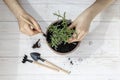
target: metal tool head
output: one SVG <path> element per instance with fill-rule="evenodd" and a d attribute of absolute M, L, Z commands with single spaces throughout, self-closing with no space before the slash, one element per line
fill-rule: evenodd
<path fill-rule="evenodd" d="M 40 46 L 41 46 L 39 42 L 40 40 L 39 38 L 38 41 L 32 46 L 33 50 L 35 48 L 40 48 Z"/>
<path fill-rule="evenodd" d="M 40 60 L 44 62 L 46 60 L 41 58 L 41 54 L 37 52 L 33 52 L 31 53 L 30 54 L 33 60 L 37 61 Z"/>
<path fill-rule="evenodd" d="M 27 55 L 24 55 L 24 57 L 22 61 L 22 63 L 26 63 L 26 61 L 30 62 L 31 63 L 34 61 L 30 60 L 29 60 Z"/>
<path fill-rule="evenodd" d="M 22 63 L 25 63 L 27 60 L 27 55 L 24 55 L 24 57 L 22 61 Z"/>

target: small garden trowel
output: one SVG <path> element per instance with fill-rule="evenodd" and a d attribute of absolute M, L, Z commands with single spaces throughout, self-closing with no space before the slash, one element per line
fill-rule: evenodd
<path fill-rule="evenodd" d="M 40 60 L 48 65 L 57 69 L 60 71 L 61 71 L 65 73 L 70 74 L 71 72 L 64 69 L 60 67 L 59 67 L 56 65 L 50 62 L 45 59 L 41 58 L 41 54 L 40 54 L 36 52 L 34 52 L 30 53 L 30 54 L 33 59 L 33 60 L 37 61 Z"/>

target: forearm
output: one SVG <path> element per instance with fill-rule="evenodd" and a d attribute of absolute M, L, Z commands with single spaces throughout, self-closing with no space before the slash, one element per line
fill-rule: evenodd
<path fill-rule="evenodd" d="M 98 14 L 104 9 L 114 2 L 116 0 L 96 0 L 95 3 L 85 10 L 84 13 L 88 15 L 88 18 L 90 21 L 94 19 L 94 17 Z"/>
<path fill-rule="evenodd" d="M 26 12 L 25 11 L 20 5 L 18 1 L 19 0 L 3 0 L 6 4 L 8 7 L 13 13 L 16 17 L 16 18 L 20 18 L 18 17 Z"/>

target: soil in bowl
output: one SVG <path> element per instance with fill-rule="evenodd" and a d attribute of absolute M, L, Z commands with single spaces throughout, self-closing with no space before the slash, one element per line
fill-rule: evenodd
<path fill-rule="evenodd" d="M 59 20 L 57 21 L 50 25 L 50 26 L 47 31 L 46 38 L 47 41 L 49 46 L 55 51 L 60 53 L 63 54 L 67 53 L 72 51 L 78 46 L 79 42 L 68 43 L 68 42 L 65 43 L 63 42 L 58 45 L 56 46 L 58 47 L 55 47 L 51 46 L 51 40 L 52 42 L 51 36 L 54 34 L 50 32 L 49 29 L 54 26 L 54 27 L 56 27 L 60 29 L 61 29 L 65 26 L 62 26 L 63 20 Z M 67 24 L 67 26 L 70 26 L 71 22 L 72 24 L 71 20 L 66 20 Z M 53 26 L 51 26 L 52 24 Z M 58 27 L 58 25 L 59 25 L 59 26 Z"/>

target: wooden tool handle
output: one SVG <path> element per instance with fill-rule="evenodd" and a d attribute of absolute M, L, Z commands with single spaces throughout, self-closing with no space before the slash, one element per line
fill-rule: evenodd
<path fill-rule="evenodd" d="M 67 74 L 70 74 L 71 72 L 72 71 L 68 71 L 52 63 L 46 60 L 45 63 L 52 66 L 57 69 Z"/>
<path fill-rule="evenodd" d="M 47 65 L 40 63 L 39 63 L 36 61 L 35 61 L 32 63 L 39 65 L 37 66 L 41 66 L 55 71 L 59 72 L 59 70 L 53 67 L 51 67 Z"/>

